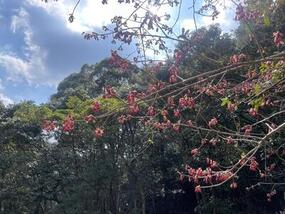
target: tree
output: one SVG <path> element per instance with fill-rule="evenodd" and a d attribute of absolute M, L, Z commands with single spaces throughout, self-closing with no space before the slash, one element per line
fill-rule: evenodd
<path fill-rule="evenodd" d="M 128 18 L 116 17 L 112 20 L 116 27 L 111 30 L 107 27 L 103 27 L 107 33 L 94 33 L 84 34 L 87 39 L 93 38 L 97 40 L 111 34 L 114 39 L 127 43 L 131 42 L 134 37 L 141 41 L 138 52 L 143 53 L 141 57 L 145 56 L 144 48 L 153 43 L 147 39 L 149 37 L 157 43 L 159 50 L 169 50 L 162 39 L 170 39 L 180 42 L 182 48 L 174 52 L 173 60 L 164 65 L 158 63 L 158 70 L 162 67 L 169 72 L 169 84 L 158 84 L 153 80 L 150 86 L 152 90 L 147 91 L 145 96 L 130 90 L 127 101 L 128 105 L 125 109 L 130 115 L 131 120 L 140 118 L 141 123 L 147 127 L 153 127 L 161 131 L 171 128 L 178 132 L 184 127 L 193 128 L 198 131 L 201 143 L 197 140 L 197 147 L 190 150 L 193 156 L 207 157 L 213 149 L 207 150 L 203 153 L 202 148 L 222 142 L 237 145 L 236 158 L 229 155 L 229 159 L 223 158 L 221 162 L 229 167 L 219 167 L 217 160 L 207 158 L 207 169 L 195 168 L 186 165 L 186 173 L 180 172 L 181 179 L 185 176 L 196 183 L 195 191 L 200 193 L 203 188 L 210 188 L 218 186 L 230 181 L 233 189 L 237 187 L 236 179 L 238 173 L 248 166 L 251 171 L 255 171 L 259 173 L 262 181 L 256 183 L 259 185 L 282 186 L 279 179 L 275 180 L 273 174 L 279 174 L 283 164 L 275 159 L 274 155 L 268 155 L 268 149 L 279 157 L 283 152 L 282 135 L 280 135 L 284 127 L 282 106 L 276 105 L 277 109 L 274 110 L 275 103 L 280 103 L 279 97 L 283 97 L 283 52 L 273 55 L 274 45 L 280 50 L 284 44 L 281 31 L 275 29 L 276 23 L 271 23 L 271 19 L 275 21 L 278 16 L 276 11 L 282 11 L 283 3 L 271 1 L 258 1 L 257 4 L 246 3 L 246 5 L 237 4 L 236 19 L 242 23 L 239 31 L 248 32 L 251 38 L 250 42 L 237 53 L 233 54 L 235 48 L 215 59 L 215 55 L 206 54 L 202 51 L 210 51 L 213 47 L 202 30 L 194 32 L 193 36 L 188 36 L 189 32 L 184 31 L 177 38 L 173 38 L 173 28 L 167 26 L 154 14 L 146 8 L 147 14 L 137 19 L 136 13 L 148 3 L 160 6 L 161 1 L 136 3 L 135 15 Z M 214 68 L 205 69 L 205 65 L 201 68 L 209 72 L 196 71 L 197 75 L 189 78 L 183 78 L 181 70 L 181 60 L 188 57 L 195 62 L 195 53 L 197 49 L 197 55 L 217 64 Z M 213 8 L 213 19 L 217 15 L 216 4 L 210 1 L 199 12 Z M 212 110 L 221 105 L 228 109 L 229 113 L 224 112 L 223 107 L 214 114 Z M 196 48 L 200 41 L 209 47 L 205 50 Z M 221 157 L 219 153 L 224 153 L 225 148 L 221 146 L 217 151 L 216 158 Z M 101 118 L 117 115 L 116 110 L 104 115 Z M 140 26 L 134 27 L 127 24 L 131 21 L 137 21 Z M 274 190 L 267 194 L 267 199 L 270 201 L 275 192 Z M 149 33 L 155 28 L 162 34 L 160 35 Z M 274 39 L 268 40 L 267 32 L 273 35 Z M 219 38 L 211 37 L 215 45 Z M 267 122 L 273 118 L 277 121 L 273 124 Z M 266 166 L 271 156 L 271 167 Z M 257 185 L 253 184 L 248 189 L 253 189 Z M 180 2 L 169 2 L 171 6 Z M 255 29 L 261 29 L 260 33 L 256 33 Z M 276 168 L 276 161 L 281 165 Z M 274 13 L 269 17 L 269 11 Z M 228 57 L 229 65 L 225 62 Z M 243 31 L 246 27 L 248 31 Z M 144 58 L 144 63 L 148 59 Z M 167 105 L 165 103 L 168 96 Z M 190 43 L 189 47 L 185 44 Z"/>

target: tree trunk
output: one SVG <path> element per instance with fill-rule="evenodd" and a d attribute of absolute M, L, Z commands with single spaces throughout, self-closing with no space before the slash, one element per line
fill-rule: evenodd
<path fill-rule="evenodd" d="M 146 207 L 145 196 L 143 188 L 141 187 L 140 191 L 141 197 L 141 208 L 142 212 L 140 213 L 145 214 L 146 214 Z"/>

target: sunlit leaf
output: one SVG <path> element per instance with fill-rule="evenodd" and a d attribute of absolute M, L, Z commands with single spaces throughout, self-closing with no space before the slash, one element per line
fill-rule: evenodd
<path fill-rule="evenodd" d="M 266 26 L 270 26 L 271 24 L 270 18 L 266 15 L 265 15 L 263 19 L 264 25 Z"/>
<path fill-rule="evenodd" d="M 256 96 L 257 95 L 261 92 L 262 88 L 259 84 L 255 84 L 254 88 L 254 92 Z"/>
<path fill-rule="evenodd" d="M 225 106 L 231 104 L 231 102 L 228 97 L 224 97 L 226 98 L 222 98 L 221 101 L 222 101 L 221 106 Z"/>

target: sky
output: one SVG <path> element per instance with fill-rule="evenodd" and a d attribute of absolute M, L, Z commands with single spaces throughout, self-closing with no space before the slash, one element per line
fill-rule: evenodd
<path fill-rule="evenodd" d="M 0 100 L 5 104 L 17 103 L 26 100 L 32 100 L 39 104 L 47 102 L 52 94 L 56 92 L 56 88 L 59 82 L 72 73 L 79 72 L 81 67 L 85 64 L 94 64 L 110 55 L 111 50 L 116 49 L 116 46 L 112 45 L 110 40 L 104 40 L 99 42 L 91 40 L 85 40 L 82 35 L 82 32 L 98 30 L 101 26 L 110 24 L 110 20 L 115 15 L 120 15 L 125 16 L 132 11 L 132 5 L 128 6 L 117 3 L 117 0 L 109 0 L 108 5 L 102 5 L 100 0 L 82 0 L 75 13 L 75 19 L 73 23 L 68 23 L 68 17 L 77 1 L 75 0 L 58 0 L 56 3 L 51 0 L 48 4 L 40 0 L 0 0 Z M 236 24 L 233 20 L 234 8 L 232 4 L 219 5 L 220 10 L 226 6 L 228 10 L 222 10 L 217 20 L 212 21 L 209 17 L 197 17 L 198 27 L 205 26 L 215 23 L 220 23 L 222 28 L 226 32 L 230 32 Z M 191 8 L 188 0 L 183 2 L 179 21 L 176 25 L 175 29 L 178 33 L 182 27 L 187 29 L 194 30 L 194 25 Z M 163 14 L 168 13 L 175 17 L 179 9 L 168 7 L 163 7 L 158 10 L 155 8 L 150 8 L 157 14 Z M 135 49 L 132 44 L 124 48 L 125 55 Z"/>

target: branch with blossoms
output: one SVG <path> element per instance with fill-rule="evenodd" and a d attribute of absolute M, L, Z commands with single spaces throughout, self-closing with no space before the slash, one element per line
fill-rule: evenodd
<path fill-rule="evenodd" d="M 237 173 L 241 170 L 246 166 L 249 166 L 250 170 L 257 171 L 258 165 L 254 156 L 261 147 L 268 142 L 269 139 L 279 132 L 283 131 L 285 128 L 285 123 L 283 123 L 274 129 L 269 131 L 257 144 L 254 148 L 250 150 L 247 154 L 234 165 L 230 167 L 226 170 L 219 170 L 219 167 L 217 167 L 217 163 L 213 160 L 207 159 L 207 162 L 210 166 L 203 171 L 202 168 L 194 169 L 187 165 L 186 168 L 188 174 L 184 174 L 179 172 L 181 181 L 184 177 L 188 177 L 189 181 L 193 181 L 196 183 L 195 192 L 201 192 L 202 189 L 217 187 L 222 185 L 227 182 L 231 180 L 233 181 L 230 186 L 232 188 L 237 188 L 237 183 L 233 180 L 237 179 Z M 195 156 L 198 152 L 196 149 L 191 152 Z M 206 185 L 199 185 L 203 182 Z M 260 185 L 264 182 L 260 182 L 259 185 Z"/>
<path fill-rule="evenodd" d="M 139 105 L 143 104 L 152 103 L 156 102 L 164 98 L 168 97 L 168 104 L 173 105 L 174 101 L 172 95 L 180 95 L 182 91 L 188 90 L 192 87 L 196 89 L 198 84 L 203 84 L 207 85 L 209 80 L 226 73 L 237 70 L 245 66 L 272 59 L 278 60 L 283 59 L 281 54 L 277 54 L 276 58 L 273 56 L 265 59 L 248 62 L 238 63 L 219 69 L 204 73 L 184 80 L 179 82 L 167 85 L 159 82 L 155 85 L 150 85 L 148 91 L 139 93 L 135 91 L 131 91 L 128 96 L 126 101 L 126 105 L 120 109 L 112 109 L 110 112 L 104 113 L 96 117 L 98 119 L 103 119 L 111 116 L 127 109 L 128 109 L 131 114 L 126 117 L 130 118 L 134 118 L 134 114 L 140 113 Z M 128 68 L 127 62 L 122 60 L 123 59 L 116 55 L 109 60 L 111 64 L 120 68 L 120 69 L 124 69 Z M 222 85 L 217 86 L 207 86 L 208 88 L 203 87 L 198 90 L 199 91 L 197 98 L 204 93 L 211 96 L 215 91 L 219 90 L 219 87 L 226 87 Z M 190 105 L 190 108 L 193 108 L 195 104 L 195 99 L 184 95 L 184 97 L 179 99 L 179 104 L 184 108 Z M 109 98 L 116 97 L 116 93 L 112 87 L 105 87 L 105 94 L 102 98 Z M 63 127 L 64 131 L 72 130 L 74 123 L 72 118 L 68 117 L 65 122 L 68 125 Z M 148 106 L 148 116 L 158 116 L 154 112 L 158 111 L 152 106 Z M 175 67 L 176 72 L 172 72 L 174 64 L 169 68 L 170 78 L 170 84 L 172 81 L 172 76 L 175 75 L 178 70 L 178 67 Z M 100 104 L 96 101 L 95 101 L 92 108 L 93 112 L 98 112 L 100 109 Z M 229 110 L 235 110 L 236 108 L 235 104 L 231 103 L 228 101 L 227 105 Z M 94 120 L 95 116 L 89 115 L 85 119 L 88 123 Z M 221 88 L 219 93 L 224 93 L 225 89 Z M 180 114 L 176 108 L 175 112 L 176 116 Z M 246 92 L 251 89 L 240 88 Z M 243 81 L 240 85 L 244 84 L 247 81 Z M 47 130 L 51 129 L 49 124 Z M 164 113 L 164 117 L 169 113 Z M 253 116 L 255 113 L 253 110 L 252 112 Z M 163 109 L 164 109 L 168 106 L 164 106 Z M 198 82 L 195 80 L 200 79 Z M 192 80 L 195 83 L 191 83 Z M 162 112 L 165 110 L 159 110 Z M 204 79 L 202 78 L 208 76 Z M 55 125 L 50 125 L 53 127 Z M 228 90 L 232 91 L 233 89 Z M 225 82 L 222 83 L 226 84 Z"/>
<path fill-rule="evenodd" d="M 118 117 L 118 123 L 122 125 L 130 120 L 138 120 L 147 127 L 152 127 L 159 132 L 169 130 L 173 130 L 179 134 L 180 129 L 185 128 L 202 131 L 208 133 L 205 135 L 215 134 L 222 139 L 226 139 L 228 145 L 235 144 L 236 141 L 247 142 L 256 146 L 246 154 L 243 160 L 242 168 L 250 161 L 253 165 L 258 163 L 252 158 L 262 144 L 257 142 L 262 142 L 268 139 L 267 134 L 264 139 L 252 133 L 253 127 L 261 123 L 263 124 L 273 117 L 277 116 L 283 113 L 284 111 L 277 112 L 265 119 L 258 121 L 251 125 L 248 124 L 241 128 L 243 132 L 225 129 L 221 124 L 218 130 L 217 128 L 219 124 L 218 118 L 214 117 L 204 124 L 197 120 L 195 121 L 190 119 L 183 123 L 186 119 L 182 115 L 189 110 L 191 116 L 195 112 L 191 113 L 198 105 L 203 106 L 201 97 L 205 96 L 216 99 L 216 95 L 223 96 L 229 91 L 228 96 L 233 96 L 231 93 L 236 93 L 234 96 L 238 96 L 240 92 L 247 94 L 254 89 L 253 84 L 244 84 L 250 81 L 257 81 L 257 74 L 253 79 L 252 74 L 246 76 L 249 78 L 234 86 L 225 80 L 219 81 L 215 84 L 209 85 L 209 81 L 225 73 L 232 71 L 238 71 L 242 68 L 253 64 L 265 62 L 269 60 L 275 60 L 279 61 L 276 65 L 284 58 L 280 55 L 252 62 L 244 62 L 231 65 L 225 68 L 212 71 L 192 77 L 183 81 L 166 85 L 162 85 L 157 88 L 154 84 L 145 92 L 130 91 L 126 98 L 124 108 L 111 110 L 109 113 L 98 114 L 101 110 L 101 104 L 96 99 L 90 109 L 96 114 L 87 115 L 84 119 L 87 123 L 93 124 L 97 124 L 100 120 L 104 121 L 108 117 L 118 114 L 125 113 Z M 195 156 L 208 144 L 215 146 L 219 141 L 216 136 L 209 140 L 203 139 L 200 147 L 192 149 L 191 154 Z M 75 120 L 69 115 L 63 122 L 62 130 L 65 132 L 71 132 L 74 128 L 74 122 L 80 122 Z M 239 165 L 235 164 L 231 170 L 214 172 L 214 177 L 218 176 L 233 178 L 240 169 L 235 173 L 231 172 Z M 243 104 L 238 102 L 234 103 L 228 99 L 226 103 L 226 107 L 231 114 L 238 110 L 238 105 Z M 116 97 L 116 91 L 110 87 L 106 87 L 105 92 L 104 99 L 110 99 Z M 106 134 L 102 128 L 96 127 L 94 131 L 96 138 L 102 137 Z M 257 117 L 257 109 L 251 108 L 248 112 L 253 117 Z M 52 130 L 55 125 L 48 121 L 46 130 Z M 273 132 L 268 133 L 271 135 L 281 129 L 277 127 L 275 130 L 272 126 Z M 263 105 L 271 106 L 273 101 L 266 101 Z M 266 75 L 261 75 L 260 80 L 264 80 L 268 80 Z M 208 159 L 212 166 L 216 166 L 215 161 Z M 158 103 L 164 100 L 167 102 L 165 106 Z M 111 62 L 115 65 L 120 65 L 120 63 L 115 63 Z M 224 184 L 224 179 L 221 183 L 215 185 Z M 279 86 L 274 83 L 274 87 Z M 198 94 L 195 96 L 194 90 Z M 186 89 L 186 93 L 180 93 L 185 91 Z M 118 58 L 119 62 L 122 59 Z M 188 89 L 191 89 L 191 94 Z M 115 59 L 111 58 L 111 61 Z"/>
<path fill-rule="evenodd" d="M 163 52 L 167 55 L 172 52 L 172 48 L 169 47 L 168 42 L 173 41 L 183 43 L 189 42 L 191 34 L 189 30 L 183 28 L 180 32 L 176 32 L 176 25 L 181 19 L 180 14 L 182 5 L 192 11 L 196 32 L 198 28 L 197 25 L 196 16 L 204 16 L 211 17 L 213 20 L 217 18 L 220 12 L 217 10 L 217 6 L 225 3 L 221 1 L 201 1 L 202 5 L 200 9 L 196 8 L 196 0 L 191 3 L 181 0 L 168 0 L 166 1 L 162 0 L 156 1 L 158 0 L 135 0 L 131 1 L 127 0 L 117 0 L 118 3 L 133 7 L 133 9 L 127 17 L 119 16 L 114 16 L 109 25 L 103 26 L 101 31 L 99 30 L 95 32 L 82 32 L 85 39 L 91 39 L 100 40 L 108 38 L 112 38 L 112 43 L 120 42 L 119 50 L 121 50 L 124 44 L 130 44 L 134 42 L 136 44 L 138 56 L 133 57 L 134 62 L 145 62 L 142 64 L 146 65 L 146 62 L 153 60 L 153 59 L 146 57 L 146 50 L 153 50 L 154 55 L 157 55 Z M 82 0 L 78 0 L 69 16 L 68 20 L 72 22 L 76 21 L 76 17 L 75 13 Z M 162 7 L 166 9 L 167 12 L 163 14 L 158 13 Z M 108 4 L 111 1 L 103 0 L 102 5 Z M 248 21 L 253 19 L 255 17 L 249 16 Z M 173 17 L 169 14 L 173 12 L 174 13 Z"/>
<path fill-rule="evenodd" d="M 132 1 L 118 0 L 118 3 L 133 6 L 133 10 L 127 17 L 119 16 L 114 16 L 110 25 L 102 27 L 102 31 L 90 32 L 83 32 L 84 38 L 89 39 L 102 40 L 100 39 L 112 38 L 112 43 L 121 42 L 119 49 L 122 49 L 123 44 L 131 44 L 132 42 L 136 43 L 138 56 L 133 57 L 134 62 L 143 62 L 144 66 L 150 60 L 146 56 L 146 50 L 153 50 L 155 56 L 156 55 L 163 51 L 168 55 L 171 51 L 167 42 L 168 41 L 173 41 L 187 44 L 190 40 L 191 33 L 187 30 L 183 28 L 181 32 L 175 32 L 175 27 L 180 19 L 181 5 L 187 6 L 188 2 L 180 0 L 156 1 L 157 0 L 146 1 L 136 0 Z M 258 23 L 263 21 L 261 18 L 263 14 L 257 9 L 249 9 L 249 4 L 246 0 L 244 4 L 231 0 L 231 3 L 236 6 L 236 14 L 234 18 L 235 20 L 246 24 L 261 56 L 265 58 L 264 50 L 259 41 L 254 31 L 251 27 L 252 22 Z M 214 20 L 219 16 L 218 5 L 222 5 L 226 8 L 225 1 L 202 1 L 201 8 L 197 9 L 195 0 L 188 6 L 192 11 L 196 31 L 198 30 L 197 26 L 196 15 L 210 17 Z M 177 13 L 175 18 L 168 14 L 160 15 L 154 12 L 154 9 L 158 11 L 164 6 L 169 11 L 173 10 Z M 69 16 L 69 22 L 75 22 L 75 13 L 81 1 L 82 0 L 78 0 Z M 280 40 L 282 33 L 277 31 L 272 35 L 276 38 L 274 41 L 278 46 L 282 44 L 282 40 Z M 109 4 L 108 0 L 102 1 L 102 5 Z M 272 5 L 268 5 L 268 7 L 273 7 Z"/>
<path fill-rule="evenodd" d="M 195 191 L 200 192 L 204 189 L 221 186 L 227 182 L 231 182 L 230 186 L 233 190 L 238 187 L 239 173 L 248 167 L 251 172 L 256 173 L 261 185 L 267 183 L 278 184 L 279 177 L 284 178 L 284 164 L 285 150 L 281 135 L 284 129 L 285 57 L 285 52 L 280 52 L 267 56 L 252 28 L 250 30 L 260 55 L 258 58 L 249 60 L 249 57 L 242 53 L 237 53 L 228 58 L 226 62 L 219 62 L 207 56 L 203 56 L 219 67 L 209 71 L 182 71 L 186 73 L 199 73 L 196 75 L 182 76 L 181 65 L 187 54 L 191 55 L 193 48 L 204 38 L 204 34 L 198 31 L 191 33 L 185 30 L 178 37 L 173 31 L 173 27 L 163 24 L 162 19 L 169 16 L 160 16 L 153 14 L 147 6 L 149 2 L 158 8 L 165 1 L 142 1 L 134 0 L 135 9 L 127 18 L 117 16 L 112 19 L 113 28 L 105 26 L 102 33 L 93 32 L 84 34 L 85 39 L 104 39 L 109 36 L 118 41 L 128 44 L 134 41 L 139 41 L 138 51 L 143 57 L 136 57 L 133 62 L 146 62 L 145 50 L 155 45 L 160 50 L 168 50 L 165 40 L 171 40 L 181 43 L 183 47 L 174 51 L 173 55 L 167 63 L 162 62 L 143 67 L 148 75 L 147 79 L 149 84 L 145 90 L 131 89 L 126 96 L 120 97 L 113 86 L 105 86 L 103 98 L 95 98 L 89 114 L 79 120 L 70 115 L 62 122 L 61 131 L 65 133 L 72 133 L 76 123 L 86 123 L 91 126 L 97 139 L 105 137 L 109 133 L 108 126 L 108 120 L 117 121 L 117 126 L 122 127 L 128 123 L 134 121 L 144 130 L 151 130 L 152 134 L 159 135 L 180 137 L 190 133 L 193 142 L 189 143 L 189 161 L 202 166 L 197 168 L 191 167 L 187 162 L 185 170 L 178 170 L 180 180 L 187 179 L 195 184 Z M 260 13 L 249 9 L 241 4 L 236 4 L 236 20 L 247 24 L 260 21 Z M 122 72 L 130 69 L 131 63 L 114 51 L 108 63 Z M 219 15 L 215 5 L 220 1 L 209 1 L 199 10 L 195 10 L 195 2 L 193 0 L 194 14 L 207 15 L 208 10 L 214 11 L 209 15 L 214 18 Z M 272 35 L 272 42 L 278 50 L 284 46 L 283 32 L 275 31 Z M 225 148 L 236 152 L 232 160 L 219 163 L 218 159 L 223 156 Z M 102 100 L 117 100 L 121 104 L 106 110 L 102 109 Z M 51 121 L 45 121 L 44 130 L 53 131 L 57 125 Z M 168 81 L 164 82 L 156 78 L 156 74 L 161 71 L 166 71 Z M 167 1 L 170 6 L 181 5 L 182 1 Z M 74 21 L 74 10 L 71 15 L 70 21 Z M 145 15 L 140 15 L 138 11 L 143 11 Z M 129 1 L 120 1 L 125 4 Z M 106 4 L 107 0 L 101 3 Z"/>
<path fill-rule="evenodd" d="M 279 53 L 281 54 L 271 56 L 264 59 L 242 62 L 234 64 L 217 69 L 188 78 L 182 81 L 178 81 L 174 83 L 172 82 L 173 78 L 178 78 L 172 75 L 176 75 L 178 70 L 179 70 L 177 66 L 175 67 L 176 73 L 173 70 L 173 64 L 169 69 L 169 82 L 173 84 L 163 83 L 159 81 L 153 84 L 150 84 L 148 90 L 142 93 L 138 93 L 130 92 L 129 96 L 131 100 L 136 99 L 136 104 L 138 105 L 144 103 L 149 103 L 155 100 L 162 99 L 173 95 L 178 94 L 182 91 L 187 90 L 192 87 L 198 87 L 196 86 L 203 83 L 207 85 L 209 80 L 220 76 L 226 73 L 237 72 L 239 71 L 239 69 L 259 63 L 266 62 L 272 60 L 280 60 L 285 59 L 285 53 Z M 122 111 L 128 108 L 128 105 L 119 109 L 113 109 L 109 112 L 104 113 L 97 117 L 99 119 L 103 119 L 107 117 L 112 116 L 118 112 Z M 110 87 L 105 88 L 105 97 L 111 98 L 116 96 L 116 92 Z M 247 93 L 246 85 L 246 81 L 243 81 L 240 85 L 242 90 Z M 200 89 L 203 91 L 203 89 L 205 93 L 211 93 L 211 88 L 205 88 L 205 87 Z M 227 106 L 234 108 L 232 104 L 230 104 Z M 111 62 L 113 65 L 113 60 L 111 57 Z"/>

